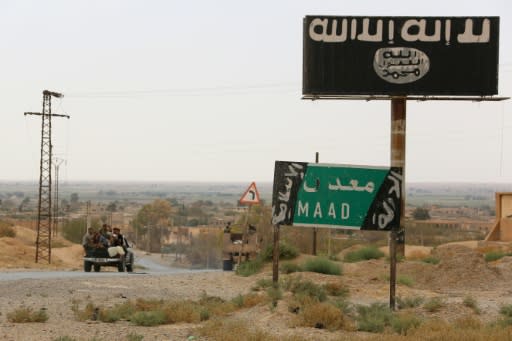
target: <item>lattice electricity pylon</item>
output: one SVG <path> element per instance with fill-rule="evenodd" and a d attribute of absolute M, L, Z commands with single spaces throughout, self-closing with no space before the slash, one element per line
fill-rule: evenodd
<path fill-rule="evenodd" d="M 53 116 L 60 117 L 66 117 L 69 119 L 68 115 L 51 114 L 51 97 L 64 97 L 60 93 L 43 90 L 43 104 L 42 113 L 26 112 L 25 115 L 37 115 L 42 117 L 41 134 L 41 147 L 39 193 L 38 209 L 37 230 L 36 249 L 35 262 L 37 263 L 41 260 L 46 260 L 51 264 L 51 238 L 52 216 L 52 199 L 51 190 L 52 180 L 51 176 L 52 156 L 51 119 Z"/>

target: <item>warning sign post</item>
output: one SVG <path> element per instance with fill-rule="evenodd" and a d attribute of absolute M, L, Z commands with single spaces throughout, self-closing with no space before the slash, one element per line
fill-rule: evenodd
<path fill-rule="evenodd" d="M 240 199 L 238 203 L 248 205 L 259 204 L 260 200 L 259 193 L 256 186 L 255 182 L 252 182 L 251 184 L 243 194 Z"/>

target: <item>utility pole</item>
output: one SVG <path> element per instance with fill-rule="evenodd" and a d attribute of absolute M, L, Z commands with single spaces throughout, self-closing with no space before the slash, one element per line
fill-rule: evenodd
<path fill-rule="evenodd" d="M 90 216 L 91 202 L 89 199 L 86 203 L 86 232 L 91 226 L 91 218 Z M 85 232 L 84 233 L 85 235 Z"/>
<path fill-rule="evenodd" d="M 53 232 L 56 237 L 58 233 L 59 208 L 59 168 L 61 164 L 65 161 L 64 159 L 56 158 L 55 159 L 55 179 L 54 184 L 55 182 L 54 201 L 53 200 L 54 204 L 53 227 Z"/>
<path fill-rule="evenodd" d="M 69 119 L 68 115 L 51 114 L 51 97 L 60 98 L 64 96 L 60 93 L 43 90 L 43 107 L 41 113 L 31 112 L 25 112 L 24 115 L 34 115 L 41 116 L 42 120 L 41 131 L 40 169 L 37 228 L 36 250 L 35 261 L 37 263 L 41 260 L 46 260 L 51 264 L 51 232 L 52 216 L 51 177 L 52 151 L 51 128 L 51 117 L 65 117 Z"/>

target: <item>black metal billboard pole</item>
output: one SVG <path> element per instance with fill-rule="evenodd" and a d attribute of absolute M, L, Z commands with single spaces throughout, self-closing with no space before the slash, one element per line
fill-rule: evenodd
<path fill-rule="evenodd" d="M 389 245 L 390 263 L 390 308 L 395 311 L 396 283 L 396 273 L 397 255 L 405 256 L 405 232 L 402 224 L 405 210 L 405 166 L 406 144 L 406 97 L 391 97 L 391 152 L 390 163 L 391 167 L 400 167 L 402 170 L 402 177 L 400 193 L 400 226 L 393 226 L 389 234 L 390 241 Z"/>

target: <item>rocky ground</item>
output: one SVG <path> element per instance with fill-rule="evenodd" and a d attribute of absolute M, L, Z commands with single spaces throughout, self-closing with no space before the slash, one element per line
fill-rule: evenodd
<path fill-rule="evenodd" d="M 194 273 L 190 272 L 175 274 L 142 274 L 94 273 L 75 278 L 0 280 L 0 340 L 54 340 L 65 336 L 78 340 L 127 340 L 128 335 L 144 335 L 144 341 L 157 340 L 186 340 L 192 337 L 198 339 L 197 329 L 201 324 L 180 323 L 155 327 L 134 326 L 127 321 L 119 321 L 113 324 L 90 320 L 78 322 L 72 310 L 73 304 L 83 306 L 88 302 L 107 307 L 139 298 L 150 299 L 179 300 L 188 299 L 197 300 L 204 295 L 216 296 L 228 300 L 240 294 L 249 293 L 257 281 L 262 278 L 271 279 L 271 270 L 268 266 L 262 273 L 249 277 L 239 277 L 232 272 L 214 271 Z M 440 297 L 446 304 L 439 312 L 431 313 L 422 308 L 417 308 L 414 312 L 420 316 L 436 317 L 449 322 L 466 315 L 475 315 L 463 302 L 466 297 L 475 298 L 481 313 L 475 317 L 483 322 L 494 321 L 499 315 L 499 309 L 504 304 L 512 304 L 510 284 L 512 279 L 512 257 L 506 257 L 497 262 L 488 263 L 484 261 L 480 251 L 466 245 L 444 245 L 432 250 L 432 255 L 441 261 L 437 265 L 411 260 L 401 262 L 398 266 L 398 276 L 405 276 L 414 280 L 412 285 L 398 284 L 397 297 Z M 305 272 L 289 276 L 301 276 L 318 284 L 341 283 L 349 289 L 349 301 L 354 304 L 370 304 L 374 302 L 389 302 L 389 263 L 384 259 L 352 263 L 343 263 L 343 276 L 332 276 Z M 311 340 L 333 340 L 340 337 L 340 333 L 312 328 L 298 327 L 294 324 L 295 315 L 289 312 L 285 302 L 281 300 L 274 310 L 267 304 L 237 311 L 226 318 L 234 321 L 243 320 L 251 326 L 276 336 L 296 336 Z M 12 323 L 5 317 L 8 313 L 20 307 L 27 307 L 35 310 L 44 309 L 49 317 L 46 323 Z M 71 271 L 81 271 L 80 250 L 68 245 L 67 256 L 50 267 L 42 267 L 40 271 L 62 270 Z M 24 265 L 16 268 L 16 262 L 6 264 L 6 258 L 0 255 L 1 272 L 30 268 L 29 260 L 25 266 L 22 250 L 17 260 Z M 158 256 L 140 254 L 164 265 L 169 261 Z M 1 249 L 14 242 L 5 238 L 0 238 Z M 310 256 L 302 256 L 296 261 L 300 262 Z M 422 248 L 421 252 L 431 252 Z"/>

